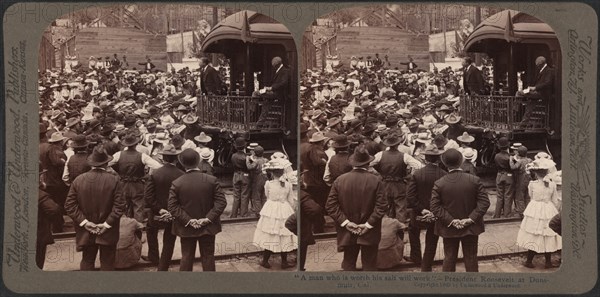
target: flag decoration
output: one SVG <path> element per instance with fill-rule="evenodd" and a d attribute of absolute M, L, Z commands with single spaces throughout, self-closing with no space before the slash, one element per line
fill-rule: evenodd
<path fill-rule="evenodd" d="M 241 32 L 241 39 L 244 43 L 251 42 L 255 42 L 255 40 L 252 36 L 249 22 L 246 11 L 244 11 L 243 14 L 243 22 Z"/>
<path fill-rule="evenodd" d="M 514 41 L 514 31 L 511 13 L 512 12 L 508 11 L 507 18 L 507 22 L 505 27 L 504 38 L 507 42 L 511 42 Z"/>

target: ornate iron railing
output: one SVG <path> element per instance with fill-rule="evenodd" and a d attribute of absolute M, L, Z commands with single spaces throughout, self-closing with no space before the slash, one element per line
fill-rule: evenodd
<path fill-rule="evenodd" d="M 199 121 L 203 124 L 218 127 L 235 131 L 269 130 L 284 129 L 284 120 L 285 108 L 284 104 L 277 100 L 259 97 L 243 96 L 209 95 L 199 97 L 197 111 L 199 117 Z"/>
<path fill-rule="evenodd" d="M 532 98 L 511 96 L 473 95 L 468 96 L 461 96 L 460 103 L 460 113 L 464 123 L 470 125 L 497 130 L 511 131 L 520 129 L 533 130 L 543 130 L 549 128 L 549 106 L 546 101 Z"/>

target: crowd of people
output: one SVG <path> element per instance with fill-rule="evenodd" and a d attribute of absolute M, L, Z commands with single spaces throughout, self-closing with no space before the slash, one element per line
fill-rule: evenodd
<path fill-rule="evenodd" d="M 386 56 L 383 62 L 377 53 L 374 59 L 353 58 L 349 67 L 328 65 L 324 70 L 307 70 L 301 78 L 301 163 L 303 186 L 301 190 L 302 231 L 300 268 L 303 269 L 308 246 L 314 243 L 312 233 L 323 233 L 327 215 L 336 225 L 338 251 L 343 252 L 342 270 L 356 270 L 356 262 L 360 250 L 363 270 L 390 268 L 406 261 L 420 264 L 422 271 L 431 271 L 439 237 L 444 238 L 444 271 L 455 271 L 458 248 L 462 244 L 466 271 L 477 271 L 477 238 L 484 230 L 484 216 L 490 206 L 490 199 L 477 169 L 481 153 L 476 133 L 466 130 L 460 115 L 460 95 L 489 94 L 490 69 L 479 70 L 470 58 L 464 58 L 461 69 L 446 68 L 429 70 L 421 69 L 410 59 L 403 70 L 393 66 Z M 506 136 L 499 138 L 494 162 L 497 169 L 497 199 L 494 217 L 519 217 L 523 220 L 516 244 L 531 251 L 527 258 L 528 268 L 535 253 L 546 253 L 548 262 L 550 253 L 560 249 L 560 236 L 549 227 L 549 222 L 560 210 L 560 196 L 555 193 L 560 176 L 547 153 L 538 153 L 533 160 L 528 157 L 528 149 L 520 143 L 511 143 Z M 403 255 L 404 232 L 408 233 L 411 255 Z M 421 230 L 425 230 L 425 253 L 421 252 Z"/>
<path fill-rule="evenodd" d="M 43 269 L 47 245 L 54 243 L 53 234 L 65 231 L 65 215 L 73 221 L 77 251 L 82 251 L 81 270 L 92 270 L 99 251 L 101 271 L 132 267 L 142 259 L 157 265 L 159 271 L 169 270 L 177 236 L 181 239 L 181 270 L 192 270 L 197 244 L 200 250 L 203 271 L 215 271 L 215 237 L 221 230 L 221 218 L 227 204 L 224 190 L 215 174 L 216 152 L 221 144 L 203 129 L 196 112 L 197 98 L 203 95 L 226 94 L 228 86 L 207 58 L 201 58 L 198 69 L 185 68 L 168 72 L 158 71 L 149 57 L 139 70 L 130 67 L 125 57 L 120 60 L 115 53 L 113 58 L 103 62 L 91 57 L 88 65 L 68 66 L 58 71 L 47 70 L 39 73 L 39 101 L 40 111 L 39 136 L 40 178 L 37 265 Z M 265 251 L 261 266 L 269 267 L 269 257 L 273 252 L 281 253 L 283 269 L 291 266 L 286 260 L 287 253 L 296 249 L 297 236 L 283 226 L 294 212 L 297 200 L 294 188 L 297 180 L 291 163 L 282 151 L 266 155 L 263 147 L 238 136 L 232 143 L 234 152 L 226 161 L 233 166 L 233 203 L 230 218 L 260 216 L 253 242 Z M 145 230 L 149 254 L 141 256 L 142 235 Z M 273 59 L 276 73 L 282 68 L 281 58 Z M 162 250 L 159 254 L 158 234 L 163 229 Z"/>

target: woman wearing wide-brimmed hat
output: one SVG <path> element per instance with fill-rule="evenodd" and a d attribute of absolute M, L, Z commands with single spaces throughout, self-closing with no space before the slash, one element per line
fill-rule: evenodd
<path fill-rule="evenodd" d="M 556 184 L 552 181 L 546 178 L 549 169 L 556 165 L 551 159 L 542 159 L 535 160 L 529 164 L 527 169 L 536 177 L 529 183 L 528 190 L 531 200 L 523 213 L 524 217 L 517 236 L 516 245 L 528 250 L 526 261 L 523 266 L 530 268 L 534 267 L 532 261 L 536 253 L 545 255 L 545 268 L 552 268 L 551 257 L 551 253 L 562 249 L 562 237 L 549 227 L 550 220 L 557 214 L 560 206 L 558 197 Z"/>
<path fill-rule="evenodd" d="M 285 220 L 294 213 L 296 203 L 292 189 L 292 184 L 284 177 L 285 160 L 281 159 L 274 159 L 263 165 L 263 169 L 268 173 L 270 180 L 266 182 L 264 188 L 266 199 L 267 199 L 260 211 L 260 218 L 252 241 L 258 246 L 264 249 L 263 257 L 260 265 L 266 268 L 270 268 L 269 259 L 273 253 L 281 253 L 281 268 L 284 269 L 294 267 L 287 262 L 287 253 L 296 249 L 298 240 L 296 235 L 295 235 L 285 227 Z"/>

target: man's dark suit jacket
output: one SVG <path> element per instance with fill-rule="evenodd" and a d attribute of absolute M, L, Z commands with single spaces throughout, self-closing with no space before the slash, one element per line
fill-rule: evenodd
<path fill-rule="evenodd" d="M 276 99 L 287 101 L 290 91 L 290 70 L 283 65 L 279 71 L 275 73 L 272 79 L 271 86 L 273 92 Z"/>
<path fill-rule="evenodd" d="M 459 170 L 455 170 L 446 175 L 435 182 L 432 190 L 431 203 L 431 210 L 437 218 L 435 225 L 435 234 L 444 238 L 457 238 L 469 235 L 478 235 L 484 232 L 484 226 L 483 217 L 490 205 L 488 196 L 479 177 L 463 172 Z M 462 229 L 457 229 L 452 226 L 448 227 L 452 220 L 457 219 L 465 219 L 470 217 L 475 223 Z"/>
<path fill-rule="evenodd" d="M 78 250 L 87 245 L 97 244 L 102 245 L 116 245 L 119 239 L 119 231 L 120 219 L 125 210 L 125 200 L 121 194 L 122 183 L 119 180 L 118 176 L 99 169 L 93 169 L 78 176 L 73 182 L 66 199 L 64 207 L 67 214 L 74 220 L 76 233 L 76 243 Z M 93 235 L 84 228 L 79 226 L 85 219 L 96 224 L 101 224 L 105 222 L 112 227 L 101 235 Z"/>
<path fill-rule="evenodd" d="M 384 194 L 381 178 L 365 170 L 359 169 L 353 169 L 353 170 L 338 177 L 333 184 L 327 200 L 326 207 L 327 213 L 332 217 L 336 224 L 338 251 L 343 251 L 345 246 L 360 245 L 378 245 L 381 238 L 381 221 L 387 209 L 387 201 Z M 346 219 L 357 224 L 369 223 L 373 228 L 363 235 L 359 236 L 353 234 L 341 225 Z"/>
<path fill-rule="evenodd" d="M 407 199 L 408 207 L 412 209 L 416 215 L 420 215 L 423 209 L 431 210 L 430 202 L 431 200 L 432 189 L 435 181 L 436 181 L 448 173 L 439 167 L 433 164 L 427 164 L 426 166 L 415 171 L 408 179 L 406 195 Z"/>
<path fill-rule="evenodd" d="M 484 84 L 482 72 L 478 68 L 471 64 L 470 67 L 468 65 L 468 72 L 466 69 L 463 75 L 463 84 L 464 90 L 466 94 L 481 94 L 483 87 L 484 89 Z"/>
<path fill-rule="evenodd" d="M 153 215 L 158 215 L 160 210 L 163 209 L 168 210 L 168 205 L 169 191 L 173 181 L 185 173 L 173 164 L 166 163 L 166 164 L 152 173 L 147 180 L 145 184 L 145 191 L 144 195 L 146 203 L 146 207 L 151 209 Z M 156 224 L 152 216 L 149 220 L 149 224 Z"/>
<path fill-rule="evenodd" d="M 213 67 L 208 65 L 205 70 L 201 71 L 201 90 L 202 94 L 211 94 L 216 95 L 220 94 L 221 84 L 221 80 L 217 71 Z"/>
<path fill-rule="evenodd" d="M 173 234 L 182 237 L 199 237 L 205 235 L 215 235 L 222 231 L 221 226 L 220 217 L 224 210 L 227 204 L 225 195 L 218 182 L 216 177 L 203 173 L 197 170 L 192 170 L 179 177 L 173 182 L 169 193 L 168 210 L 175 218 L 172 229 Z M 207 225 L 198 229 L 185 225 L 192 219 L 200 219 L 207 218 L 212 222 Z"/>
<path fill-rule="evenodd" d="M 312 231 L 312 227 L 313 223 L 318 216 L 322 216 L 322 209 L 319 204 L 316 203 L 310 195 L 310 194 L 303 189 L 300 189 L 300 214 L 302 219 L 300 222 L 300 242 L 306 245 L 315 244 L 314 236 Z"/>
<path fill-rule="evenodd" d="M 548 100 L 553 92 L 553 70 L 547 65 L 542 71 L 537 73 L 534 84 L 535 90 L 542 98 Z"/>

